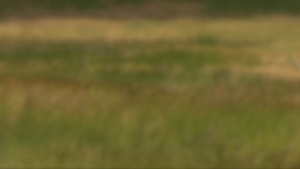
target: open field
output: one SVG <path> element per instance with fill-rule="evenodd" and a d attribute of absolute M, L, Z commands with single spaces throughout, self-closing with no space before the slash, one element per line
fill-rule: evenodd
<path fill-rule="evenodd" d="M 0 18 L 10 16 L 26 17 L 31 16 L 37 17 L 38 16 L 52 15 L 61 16 L 80 16 L 84 15 L 89 16 L 95 16 L 119 18 L 170 18 L 186 16 L 195 17 L 204 16 L 208 17 L 215 16 L 246 17 L 264 14 L 276 14 L 299 15 L 299 8 L 300 2 L 293 0 L 225 0 L 227 1 L 219 0 L 163 0 L 165 1 L 157 0 L 84 0 L 42 0 L 0 0 Z"/>
<path fill-rule="evenodd" d="M 129 20 L 50 18 L 31 20 L 11 20 L 0 22 L 0 167 L 119 167 L 159 168 L 166 167 L 199 167 L 250 167 L 263 168 L 286 167 L 300 167 L 300 137 L 299 110 L 300 71 L 297 66 L 300 50 L 300 25 L 297 17 L 271 16 L 242 19 L 177 19 L 165 21 L 151 20 Z"/>

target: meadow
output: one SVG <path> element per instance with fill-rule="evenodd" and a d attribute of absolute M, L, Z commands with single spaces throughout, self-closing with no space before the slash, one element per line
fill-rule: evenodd
<path fill-rule="evenodd" d="M 42 1 L 38 0 L 2 0 L 0 3 L 0 19 L 6 19 L 12 17 L 23 18 L 45 16 L 43 15 L 52 16 L 84 16 L 93 17 L 97 16 L 115 18 L 157 18 L 161 19 L 164 18 L 175 18 L 187 15 L 190 17 L 212 17 L 210 16 L 219 17 L 229 16 L 232 17 L 245 17 L 269 14 L 283 14 L 293 16 L 300 15 L 298 6 L 300 5 L 300 1 L 290 0 L 225 0 L 227 1 L 219 0 L 151 0 L 152 1 L 146 0 L 46 0 Z"/>
<path fill-rule="evenodd" d="M 9 20 L 0 22 L 0 167 L 7 168 L 77 167 L 128 168 L 234 168 L 300 168 L 300 137 L 299 108 L 300 72 L 295 64 L 299 63 L 300 25 L 297 17 L 268 16 L 237 19 L 224 18 L 216 19 L 188 19 L 180 18 L 166 21 L 141 19 L 122 20 L 81 18 L 46 18 L 30 20 Z M 293 64 L 289 57 L 293 57 Z"/>

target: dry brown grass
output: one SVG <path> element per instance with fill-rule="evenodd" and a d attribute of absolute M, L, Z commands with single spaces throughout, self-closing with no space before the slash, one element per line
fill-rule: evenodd
<path fill-rule="evenodd" d="M 113 41 L 127 41 L 134 40 L 145 41 L 168 40 L 182 40 L 192 38 L 196 32 L 191 32 L 188 24 L 191 21 L 173 21 L 167 22 L 145 21 L 123 21 L 103 20 L 81 19 L 49 19 L 30 21 L 14 21 L 6 23 L 2 23 L 0 27 L 0 35 L 2 38 L 18 40 L 64 41 L 66 40 L 77 41 L 102 40 L 110 42 Z M 192 28 L 198 27 L 196 23 Z"/>
<path fill-rule="evenodd" d="M 217 39 L 254 41 L 274 39 L 282 41 L 294 39 L 299 36 L 297 32 L 298 32 L 300 25 L 297 21 L 298 17 L 293 19 L 281 17 L 268 17 L 270 18 L 234 19 L 199 20 L 195 19 L 177 19 L 165 21 L 145 20 L 119 20 L 97 19 L 79 18 L 81 19 L 61 18 L 45 18 L 25 21 L 23 20 L 13 20 L 0 23 L 0 37 L 2 38 L 18 40 L 40 40 L 44 41 L 53 40 L 53 41 L 68 40 L 78 41 L 91 40 L 119 41 L 136 40 L 145 41 L 168 40 L 176 41 L 193 39 L 205 35 L 209 35 L 219 38 Z"/>

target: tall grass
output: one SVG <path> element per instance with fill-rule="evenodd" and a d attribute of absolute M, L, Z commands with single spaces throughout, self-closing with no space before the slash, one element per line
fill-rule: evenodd
<path fill-rule="evenodd" d="M 248 20 L 219 20 L 215 21 L 179 20 L 166 22 L 142 21 L 125 22 L 121 21 L 106 22 L 98 25 L 98 20 L 86 22 L 86 20 L 70 21 L 66 20 L 46 22 L 15 22 L 1 23 L 0 76 L 0 168 L 72 168 L 76 167 L 95 168 L 273 168 L 299 168 L 299 130 L 299 76 L 291 76 L 299 73 L 286 65 L 280 54 L 275 53 L 288 43 L 295 54 L 299 53 L 297 33 L 300 25 L 292 19 L 272 19 L 267 21 L 259 18 Z M 113 37 L 93 31 L 82 33 L 81 29 L 87 27 L 91 30 L 97 30 L 101 28 L 102 32 L 110 32 Z M 62 37 L 61 30 L 71 34 Z M 290 28 L 278 37 L 283 28 Z M 90 38 L 85 38 L 86 33 L 90 33 Z"/>
<path fill-rule="evenodd" d="M 219 73 L 206 75 L 210 80 L 204 78 L 204 75 L 198 77 L 202 79 L 196 86 L 192 83 L 186 86 L 173 86 L 175 82 L 162 85 L 140 84 L 135 81 L 129 82 L 110 82 L 86 83 L 81 80 L 37 79 L 7 79 L 0 84 L 1 94 L 1 140 L 1 167 L 148 167 L 272 167 L 299 167 L 299 131 L 297 102 L 292 102 L 295 93 L 299 88 L 297 83 L 280 82 L 252 77 L 241 77 L 234 81 Z"/>

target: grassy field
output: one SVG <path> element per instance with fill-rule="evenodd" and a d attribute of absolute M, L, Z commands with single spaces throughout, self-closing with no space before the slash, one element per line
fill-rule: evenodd
<path fill-rule="evenodd" d="M 288 57 L 298 62 L 300 38 L 298 18 L 276 17 L 259 17 L 246 19 L 178 19 L 166 21 L 144 20 L 128 20 L 47 18 L 32 20 L 11 20 L 0 23 L 0 166 L 5 168 L 14 167 L 38 168 L 45 167 L 86 167 L 167 168 L 207 168 L 212 167 L 257 168 L 300 167 L 300 140 L 299 107 L 300 73 Z"/>
<path fill-rule="evenodd" d="M 44 1 L 36 0 L 0 0 L 0 19 L 8 17 L 27 17 L 54 16 L 83 16 L 81 15 L 89 16 L 121 18 L 173 18 L 185 16 L 196 17 L 208 17 L 215 16 L 222 17 L 226 16 L 235 17 L 245 17 L 269 14 L 276 14 L 299 15 L 299 8 L 300 2 L 293 0 L 225 0 L 227 1 L 219 0 L 163 0 L 165 1 L 157 0 L 124 0 L 42 0 Z"/>

